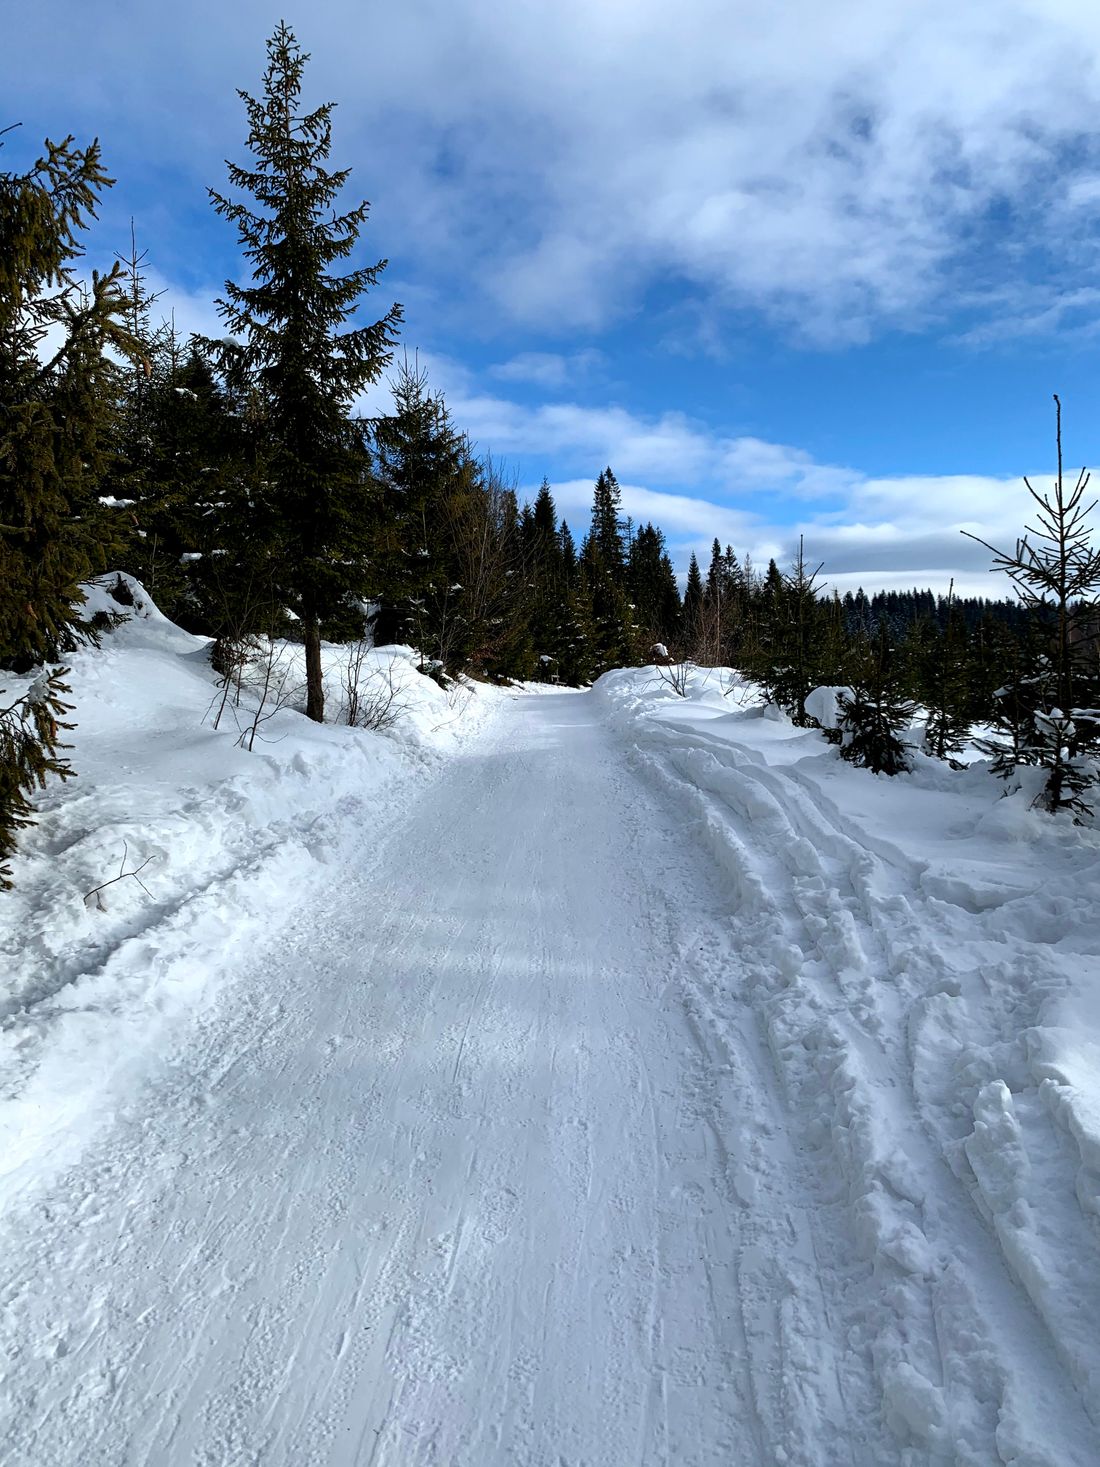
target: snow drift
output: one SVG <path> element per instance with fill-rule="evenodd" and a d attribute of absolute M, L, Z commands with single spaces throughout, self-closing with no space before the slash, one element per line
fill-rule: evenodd
<path fill-rule="evenodd" d="M 757 707 L 732 708 L 723 690 L 750 704 L 751 692 L 731 673 L 697 671 L 684 698 L 675 697 L 658 669 L 607 673 L 596 687 L 641 772 L 671 795 L 725 874 L 730 889 L 730 954 L 697 993 L 700 1011 L 718 1036 L 754 1012 L 805 1146 L 837 1187 L 822 1209 L 842 1208 L 856 1254 L 830 1257 L 828 1226 L 817 1243 L 820 1272 L 844 1271 L 824 1292 L 845 1313 L 853 1346 L 872 1361 L 886 1417 L 916 1462 L 1090 1463 L 1100 1409 L 1100 1008 L 1098 993 L 1100 833 L 1034 812 L 1024 790 L 1008 797 L 982 761 L 958 772 L 915 752 L 913 773 L 889 779 L 848 767 L 823 739 Z M 831 688 L 818 699 L 823 712 L 836 700 Z"/>
<path fill-rule="evenodd" d="M 209 661 L 210 643 L 169 623 L 139 583 L 123 575 L 131 604 L 122 604 L 109 593 L 119 578 L 112 574 L 88 586 L 88 614 L 119 623 L 71 660 L 74 782 L 52 786 L 39 802 L 40 819 L 21 839 L 15 866 L 16 886 L 0 902 L 0 1203 L 74 1158 L 87 1138 L 154 1065 L 169 1063 L 181 1021 L 202 1005 L 255 935 L 289 919 L 317 883 L 331 879 L 349 823 L 382 830 L 400 809 L 411 775 L 426 776 L 492 705 L 491 691 L 458 684 L 448 692 L 420 673 L 411 648 L 386 648 L 365 651 L 358 673 L 366 698 L 384 694 L 389 706 L 385 732 L 309 722 L 293 707 L 302 653 L 290 644 L 275 649 L 279 678 L 290 703 L 261 724 L 251 754 L 244 748 L 259 695 L 248 683 L 229 700 L 217 730 L 212 726 L 221 697 Z M 338 718 L 346 693 L 348 648 L 324 648 L 329 710 Z"/>

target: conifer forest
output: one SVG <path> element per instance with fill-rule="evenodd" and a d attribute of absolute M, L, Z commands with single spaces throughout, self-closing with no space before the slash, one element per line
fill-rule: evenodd
<path fill-rule="evenodd" d="M 1095 599 L 1100 589 L 1100 549 L 1093 549 L 1087 504 L 1058 485 L 1041 527 L 1005 558 L 1024 596 L 985 601 L 926 592 L 828 595 L 808 546 L 793 565 L 758 567 L 716 538 L 705 573 L 693 554 L 682 593 L 659 526 L 625 519 L 612 466 L 595 474 L 590 523 L 571 527 L 558 516 L 549 482 L 524 502 L 489 446 L 471 444 L 400 339 L 401 305 L 384 303 L 386 260 L 338 273 L 367 227 L 368 203 L 351 206 L 352 168 L 331 166 L 333 104 L 303 110 L 305 55 L 284 23 L 270 38 L 261 95 L 243 94 L 248 129 L 241 155 L 209 202 L 239 240 L 244 271 L 218 302 L 226 337 L 181 339 L 148 291 L 136 234 L 111 271 L 85 279 L 79 265 L 102 191 L 115 185 L 97 142 L 54 141 L 29 171 L 0 174 L 2 208 L 0 669 L 43 669 L 35 692 L 0 713 L 0 854 L 9 857 L 37 784 L 67 773 L 64 748 L 64 654 L 105 630 L 84 617 L 79 583 L 111 567 L 135 575 L 179 626 L 214 638 L 213 664 L 227 666 L 256 636 L 301 638 L 309 677 L 305 713 L 321 721 L 320 640 L 414 644 L 429 674 L 586 685 L 611 668 L 652 663 L 657 645 L 669 662 L 738 668 L 803 724 L 806 695 L 819 684 L 859 685 L 850 712 L 871 721 L 873 742 L 888 738 L 909 704 L 932 710 L 928 748 L 949 760 L 974 723 L 992 724 L 1000 768 L 1033 761 L 1051 769 L 1051 808 L 1080 801 L 1089 779 L 1077 757 L 1097 747 L 1098 732 L 1079 713 L 1099 703 Z M 372 421 L 355 413 L 356 395 L 388 372 L 393 411 Z"/>

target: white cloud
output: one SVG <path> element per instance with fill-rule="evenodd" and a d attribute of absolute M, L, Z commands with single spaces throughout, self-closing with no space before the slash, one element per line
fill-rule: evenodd
<path fill-rule="evenodd" d="M 803 450 L 750 437 L 728 438 L 676 413 L 648 419 L 620 407 L 584 407 L 574 404 L 525 405 L 477 391 L 468 373 L 452 374 L 447 399 L 457 422 L 470 428 L 477 444 L 498 456 L 525 455 L 552 466 L 572 463 L 580 473 L 551 479 L 556 504 L 580 540 L 588 526 L 595 473 L 607 462 L 614 467 L 621 483 L 623 511 L 638 523 L 651 520 L 664 529 L 675 564 L 683 571 L 693 550 L 705 565 L 715 536 L 762 566 L 773 556 L 782 566 L 792 561 L 803 533 L 809 558 L 825 561 L 825 580 L 841 589 L 920 585 L 944 592 L 953 578 L 960 593 L 1000 596 L 1010 594 L 1006 578 L 989 574 L 991 554 L 963 533 L 967 530 L 996 545 L 1010 547 L 1031 513 L 1024 479 L 975 475 L 867 476 L 851 466 L 820 464 Z M 1040 469 L 1031 481 L 1044 488 L 1050 477 Z M 533 496 L 540 473 L 526 489 Z"/>
<path fill-rule="evenodd" d="M 336 161 L 357 164 L 353 182 L 376 201 L 369 239 L 433 277 L 463 284 L 443 296 L 457 311 L 483 310 L 486 294 L 510 317 L 564 329 L 598 324 L 635 304 L 646 285 L 672 276 L 693 282 L 713 301 L 761 308 L 805 334 L 828 341 L 863 338 L 883 323 L 912 324 L 943 304 L 984 212 L 1008 200 L 1009 244 L 1079 252 L 1078 230 L 1047 227 L 1054 207 L 1086 220 L 1096 206 L 1098 169 L 1087 135 L 1095 111 L 1100 53 L 1100 8 L 1083 0 L 1001 0 L 997 4 L 959 5 L 956 0 L 738 0 L 684 0 L 672 10 L 661 0 L 420 0 L 367 13 L 351 0 L 334 0 L 301 23 L 312 97 L 338 97 Z M 5 86 L 12 115 L 51 108 L 63 129 L 85 117 L 103 135 L 112 168 L 155 155 L 159 168 L 200 188 L 223 179 L 222 157 L 240 156 L 244 122 L 234 88 L 258 86 L 271 11 L 255 0 L 228 7 L 203 0 L 150 15 L 134 0 L 105 9 L 50 4 L 22 8 L 9 25 L 9 55 L 22 59 Z"/>
<path fill-rule="evenodd" d="M 870 476 L 851 466 L 819 463 L 805 450 L 748 436 L 732 437 L 712 431 L 705 423 L 674 412 L 648 417 L 618 405 L 587 406 L 563 401 L 527 405 L 482 390 L 472 372 L 447 357 L 421 353 L 430 381 L 443 391 L 456 423 L 468 431 L 477 448 L 499 460 L 520 457 L 540 465 L 525 491 L 532 498 L 543 472 L 549 472 L 557 506 L 580 540 L 588 526 L 595 475 L 609 463 L 620 480 L 624 513 L 639 523 L 651 520 L 664 529 L 675 564 L 683 571 L 693 550 L 706 563 L 714 537 L 763 566 L 771 556 L 784 566 L 795 557 L 800 532 L 805 536 L 808 557 L 825 562 L 825 579 L 842 589 L 921 585 L 945 592 L 951 579 L 969 594 L 1008 595 L 1007 579 L 989 575 L 990 553 L 963 534 L 967 530 L 998 546 L 1011 546 L 1030 517 L 1031 503 L 1023 479 L 969 474 Z M 1050 483 L 1049 471 L 1041 467 L 1029 477 L 1038 488 Z"/>
<path fill-rule="evenodd" d="M 604 362 L 603 354 L 593 348 L 567 354 L 533 351 L 522 352 L 505 362 L 489 367 L 489 375 L 500 380 L 525 382 L 547 389 L 564 389 L 590 377 Z"/>
<path fill-rule="evenodd" d="M 422 351 L 414 356 L 432 387 L 443 392 L 456 425 L 467 431 L 479 451 L 537 466 L 527 491 L 532 497 L 543 472 L 550 472 L 557 505 L 580 541 L 588 526 L 594 477 L 605 464 L 612 464 L 621 482 L 624 512 L 640 523 L 651 519 L 664 530 L 675 563 L 682 572 L 693 550 L 705 565 L 714 536 L 762 566 L 772 557 L 789 565 L 803 533 L 809 558 L 824 561 L 824 579 L 838 589 L 925 586 L 944 592 L 953 577 L 960 592 L 1006 596 L 1007 580 L 989 575 L 990 553 L 961 532 L 969 530 L 995 545 L 1011 546 L 1030 515 L 1030 503 L 1023 479 L 974 475 L 867 475 L 850 465 L 821 463 L 797 446 L 717 432 L 704 421 L 674 412 L 646 416 L 619 404 L 587 405 L 571 401 L 523 403 L 486 389 L 469 368 L 448 356 Z M 183 328 L 216 332 L 217 321 L 202 291 L 191 295 L 170 289 L 161 301 Z M 383 380 L 364 396 L 359 409 L 371 416 L 389 409 L 388 384 Z M 1043 487 L 1049 476 L 1040 471 L 1032 481 Z"/>

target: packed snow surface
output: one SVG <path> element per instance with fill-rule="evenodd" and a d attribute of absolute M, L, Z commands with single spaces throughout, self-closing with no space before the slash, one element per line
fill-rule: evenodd
<path fill-rule="evenodd" d="M 13 954 L 34 943 L 12 986 L 10 1087 L 0 1228 L 0 1431 L 4 1463 L 427 1467 L 941 1466 L 1088 1467 L 1100 1462 L 1100 1014 L 1097 998 L 1096 833 L 1053 822 L 1001 791 L 980 765 L 957 773 L 917 755 L 915 772 L 891 781 L 849 768 L 821 738 L 766 713 L 728 675 L 695 675 L 681 699 L 658 668 L 610 674 L 591 691 L 480 695 L 443 730 L 446 696 L 404 660 L 413 707 L 386 737 L 280 717 L 287 742 L 251 756 L 195 725 L 211 689 L 204 648 L 150 614 L 74 667 L 88 784 L 55 795 L 28 847 L 9 922 Z M 103 914 L 80 901 L 123 840 L 161 854 L 161 887 L 128 890 Z"/>

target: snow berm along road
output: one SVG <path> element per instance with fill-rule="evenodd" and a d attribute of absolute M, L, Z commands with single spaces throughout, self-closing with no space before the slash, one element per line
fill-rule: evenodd
<path fill-rule="evenodd" d="M 328 840 L 299 861 L 282 919 L 227 950 L 192 1014 L 156 1031 L 166 1061 L 133 1082 L 72 1154 L 10 1191 L 0 1224 L 3 1460 L 15 1467 L 73 1464 L 462 1464 L 466 1467 L 616 1467 L 620 1464 L 1025 1464 L 1060 1467 L 1100 1463 L 1100 1432 L 1090 1416 L 1100 1359 L 1095 1097 L 1064 1036 L 1096 1039 L 1079 978 L 1094 961 L 1088 919 L 1050 905 L 1097 852 L 1091 832 L 1014 838 L 1038 816 L 994 799 L 979 770 L 951 789 L 925 766 L 893 787 L 846 768 L 815 738 L 700 687 L 691 701 L 666 699 L 652 672 L 612 674 L 593 691 L 502 697 L 480 728 L 429 769 L 410 769 L 382 814 L 349 798 L 332 807 Z M 915 836 L 904 853 L 893 838 L 908 818 Z"/>

